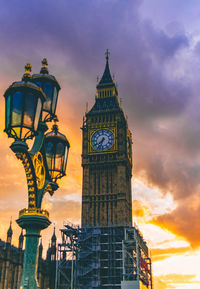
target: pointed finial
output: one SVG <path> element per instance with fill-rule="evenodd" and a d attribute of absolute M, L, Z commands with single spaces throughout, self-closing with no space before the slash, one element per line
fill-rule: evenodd
<path fill-rule="evenodd" d="M 42 66 L 42 67 L 40 71 L 40 73 L 44 74 L 48 74 L 48 69 L 47 65 L 48 67 L 48 62 L 46 58 L 43 58 L 42 62 L 41 60 Z"/>
<path fill-rule="evenodd" d="M 23 230 L 22 228 L 21 233 L 19 236 L 19 248 L 21 248 L 22 250 L 23 246 L 23 241 L 24 239 Z"/>
<path fill-rule="evenodd" d="M 41 62 L 43 67 L 47 67 L 48 66 L 48 62 L 46 58 L 43 58 L 42 62 Z"/>
<path fill-rule="evenodd" d="M 107 48 L 105 53 L 106 57 L 107 62 L 109 59 L 110 53 L 108 49 Z"/>
<path fill-rule="evenodd" d="M 7 232 L 7 237 L 12 237 L 13 232 L 12 227 L 12 218 L 11 216 L 10 224 L 9 228 Z"/>
<path fill-rule="evenodd" d="M 56 237 L 55 230 L 55 224 L 54 227 L 53 234 L 51 239 L 52 243 L 55 243 L 57 239 Z"/>
<path fill-rule="evenodd" d="M 32 67 L 30 63 L 29 62 L 25 65 L 24 69 L 25 67 L 25 74 L 23 76 L 22 80 L 24 81 L 28 81 L 31 77 L 30 71 L 31 72 L 32 71 Z"/>
<path fill-rule="evenodd" d="M 32 70 L 32 67 L 30 63 L 28 62 L 25 66 L 25 71 L 28 75 L 29 72 L 29 75 Z"/>

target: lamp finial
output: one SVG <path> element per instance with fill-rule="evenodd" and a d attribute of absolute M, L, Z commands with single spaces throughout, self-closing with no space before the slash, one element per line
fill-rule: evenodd
<path fill-rule="evenodd" d="M 40 73 L 44 74 L 48 74 L 48 66 L 47 68 L 48 64 L 47 58 L 43 58 L 42 62 L 41 60 L 42 66 L 42 67 L 40 71 Z"/>
<path fill-rule="evenodd" d="M 31 78 L 31 76 L 30 72 L 32 71 L 32 67 L 30 62 L 29 62 L 25 65 L 24 69 L 25 67 L 25 74 L 23 76 L 22 80 L 27 81 Z"/>

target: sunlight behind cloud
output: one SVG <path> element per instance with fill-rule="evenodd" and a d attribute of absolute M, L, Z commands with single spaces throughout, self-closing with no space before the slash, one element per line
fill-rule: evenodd
<path fill-rule="evenodd" d="M 161 261 L 156 261 L 153 266 L 154 268 L 154 273 L 156 276 L 161 275 L 163 275 L 163 272 L 165 272 L 165 275 L 172 274 L 176 271 L 176 274 L 180 274 L 187 275 L 187 274 L 196 275 L 199 279 L 200 273 L 199 274 L 200 262 L 200 251 L 193 252 L 189 251 L 191 252 L 187 253 L 177 256 L 175 255 L 171 257 Z"/>
<path fill-rule="evenodd" d="M 133 200 L 135 200 L 139 201 L 143 204 L 149 208 L 150 212 L 147 217 L 149 217 L 146 219 L 150 219 L 155 216 L 160 215 L 171 212 L 176 208 L 176 203 L 174 202 L 172 194 L 168 193 L 165 194 L 155 187 L 149 187 L 144 183 L 141 181 L 137 179 L 135 179 L 132 184 L 132 196 Z"/>

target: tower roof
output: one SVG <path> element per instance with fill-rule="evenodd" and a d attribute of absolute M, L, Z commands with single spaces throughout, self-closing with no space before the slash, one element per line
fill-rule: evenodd
<path fill-rule="evenodd" d="M 103 75 L 101 79 L 97 85 L 97 88 L 101 88 L 110 86 L 114 86 L 115 85 L 112 78 L 110 71 L 109 64 L 109 54 L 110 54 L 107 48 L 105 55 L 106 55 L 106 64 L 105 69 Z"/>

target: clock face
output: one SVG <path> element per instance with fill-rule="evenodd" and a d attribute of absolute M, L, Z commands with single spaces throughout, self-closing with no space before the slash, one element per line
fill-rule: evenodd
<path fill-rule="evenodd" d="M 100 151 L 104 151 L 108 150 L 113 146 L 114 142 L 114 134 L 110 130 L 104 129 L 103 129 L 96 131 L 93 135 L 91 141 L 92 147 L 96 150 Z"/>

